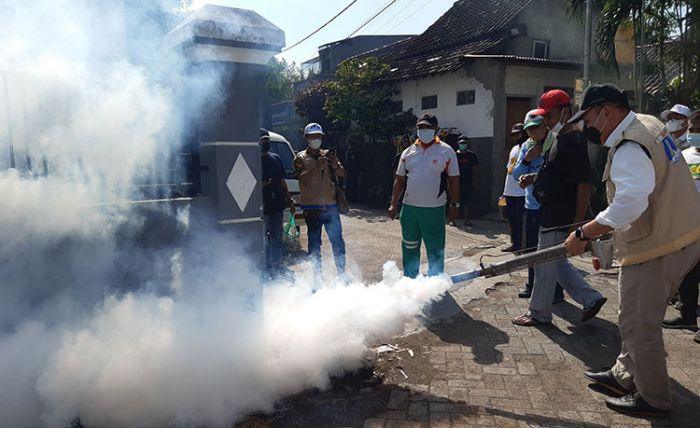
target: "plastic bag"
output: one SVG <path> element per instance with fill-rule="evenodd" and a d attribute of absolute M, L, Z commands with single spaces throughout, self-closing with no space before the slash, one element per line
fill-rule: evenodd
<path fill-rule="evenodd" d="M 290 213 L 288 221 L 284 224 L 283 231 L 283 239 L 288 246 L 295 247 L 299 245 L 300 232 L 297 227 L 295 219 L 294 214 Z"/>

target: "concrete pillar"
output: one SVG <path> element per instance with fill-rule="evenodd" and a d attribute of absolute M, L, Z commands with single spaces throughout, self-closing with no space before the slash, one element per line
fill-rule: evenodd
<path fill-rule="evenodd" d="M 200 188 L 218 224 L 234 234 L 235 239 L 250 246 L 244 250 L 257 262 L 262 262 L 263 236 L 260 150 L 258 145 L 260 97 L 267 64 L 273 55 L 279 52 L 285 43 L 284 32 L 253 11 L 219 6 L 207 5 L 189 16 L 167 35 L 169 43 L 183 54 L 189 63 L 188 71 L 189 91 L 193 99 L 202 99 L 202 91 L 210 91 L 213 85 L 217 90 L 204 97 L 204 103 L 194 105 L 187 113 L 192 123 L 194 144 L 198 147 L 201 183 Z"/>

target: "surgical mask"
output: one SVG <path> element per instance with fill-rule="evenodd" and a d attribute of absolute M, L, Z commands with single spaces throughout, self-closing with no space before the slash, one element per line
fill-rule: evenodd
<path fill-rule="evenodd" d="M 666 124 L 667 129 L 671 132 L 676 132 L 682 130 L 685 126 L 685 121 L 680 119 L 672 119 L 674 120 L 669 120 Z"/>
<path fill-rule="evenodd" d="M 309 142 L 309 147 L 312 149 L 317 150 L 321 147 L 322 141 L 322 139 L 310 139 Z"/>
<path fill-rule="evenodd" d="M 466 151 L 467 149 L 467 144 L 459 144 L 459 149 L 462 151 Z"/>
<path fill-rule="evenodd" d="M 561 122 L 563 116 L 564 110 L 562 109 L 559 120 L 556 125 L 552 128 L 550 130 L 553 134 L 558 135 L 562 128 L 564 127 L 564 123 Z"/>
<path fill-rule="evenodd" d="M 594 123 L 592 127 L 588 127 L 584 125 L 582 132 L 584 137 L 589 141 L 596 143 L 601 143 L 601 133 L 607 122 L 607 118 L 602 127 L 600 131 L 596 128 L 595 128 L 601 115 L 603 111 L 601 110 Z"/>
<path fill-rule="evenodd" d="M 435 135 L 435 130 L 433 129 L 427 128 L 425 129 L 418 129 L 417 133 L 419 138 L 423 143 L 428 144 L 432 143 L 434 139 Z"/>
<path fill-rule="evenodd" d="M 696 147 L 700 147 L 700 133 L 688 133 L 687 136 L 687 141 L 691 146 Z"/>

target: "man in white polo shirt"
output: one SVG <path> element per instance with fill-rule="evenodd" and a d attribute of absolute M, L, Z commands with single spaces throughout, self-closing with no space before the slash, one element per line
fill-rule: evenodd
<path fill-rule="evenodd" d="M 398 213 L 399 199 L 405 188 L 403 203 L 400 215 L 402 231 L 402 250 L 404 275 L 413 278 L 418 276 L 420 264 L 420 253 L 421 239 L 425 244 L 429 265 L 428 276 L 440 275 L 444 270 L 445 228 L 445 211 L 448 183 L 450 191 L 451 202 L 449 212 L 449 219 L 453 221 L 457 217 L 460 197 L 459 180 L 459 167 L 455 151 L 436 136 L 438 122 L 435 116 L 425 114 L 418 120 L 418 140 L 402 153 L 396 173 L 389 215 L 393 220 Z"/>

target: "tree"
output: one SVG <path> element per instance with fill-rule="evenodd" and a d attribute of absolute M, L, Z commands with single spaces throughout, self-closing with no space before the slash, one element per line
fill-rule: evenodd
<path fill-rule="evenodd" d="M 300 117 L 304 118 L 307 123 L 315 122 L 320 124 L 327 132 L 332 132 L 345 131 L 348 127 L 347 123 L 334 122 L 325 109 L 326 102 L 332 90 L 328 81 L 320 81 L 312 84 L 305 90 L 298 93 L 296 98 L 295 107 L 297 113 Z"/>
<path fill-rule="evenodd" d="M 337 80 L 327 82 L 327 96 L 324 109 L 335 123 L 344 122 L 349 122 L 368 138 L 370 142 L 387 141 L 394 135 L 403 134 L 415 125 L 416 118 L 412 111 L 403 111 L 400 103 L 392 98 L 399 93 L 388 85 L 378 82 L 389 70 L 389 66 L 380 62 L 376 57 L 344 61 L 337 68 Z"/>
<path fill-rule="evenodd" d="M 595 6 L 601 11 L 595 36 L 596 52 L 601 64 L 618 69 L 615 47 L 615 36 L 621 26 L 631 24 L 635 35 L 635 46 L 641 45 L 641 29 L 644 29 L 645 55 L 651 54 L 656 60 L 644 69 L 644 74 L 655 73 L 665 82 L 665 103 L 672 100 L 689 103 L 700 83 L 698 68 L 700 64 L 700 36 L 699 29 L 700 13 L 700 0 L 593 0 Z M 586 0 L 567 0 L 569 9 L 572 15 L 579 18 L 584 15 Z M 666 74 L 669 63 L 677 64 L 678 78 L 674 79 Z"/>
<path fill-rule="evenodd" d="M 294 62 L 289 63 L 283 58 L 279 60 L 273 57 L 268 64 L 268 68 L 264 82 L 264 88 L 263 101 L 265 105 L 291 100 L 294 93 L 294 84 L 302 79 L 301 71 Z"/>

